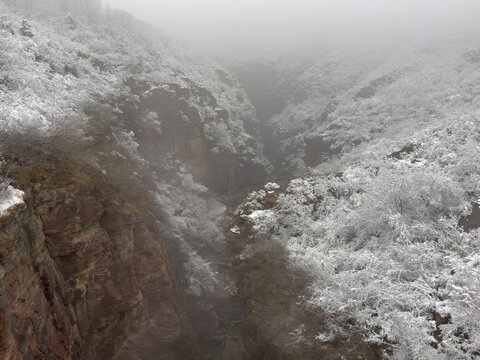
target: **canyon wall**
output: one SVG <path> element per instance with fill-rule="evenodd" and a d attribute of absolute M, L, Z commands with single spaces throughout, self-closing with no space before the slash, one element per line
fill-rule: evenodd
<path fill-rule="evenodd" d="M 25 204 L 18 207 L 2 220 L 0 231 L 2 277 L 0 281 L 1 346 L 0 351 L 1 357 L 7 359 L 111 359 L 127 353 L 130 357 L 120 358 L 151 358 L 159 354 L 169 354 L 164 358 L 192 358 L 192 344 L 182 319 L 182 312 L 175 298 L 173 282 L 164 248 L 164 240 L 157 230 L 154 217 L 140 200 L 135 205 L 113 189 L 83 173 L 53 172 L 32 172 L 31 184 L 26 191 Z"/>

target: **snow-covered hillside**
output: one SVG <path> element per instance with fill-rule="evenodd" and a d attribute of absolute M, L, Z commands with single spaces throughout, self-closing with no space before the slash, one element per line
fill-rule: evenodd
<path fill-rule="evenodd" d="M 413 39 L 411 44 L 401 43 L 375 46 L 360 44 L 314 51 L 251 60 L 244 65 L 235 63 L 231 66 L 239 75 L 239 79 L 247 78 L 245 84 L 247 91 L 254 101 L 257 95 L 249 86 L 247 74 L 257 67 L 266 66 L 270 74 L 268 90 L 272 96 L 278 97 L 277 103 L 284 101 L 284 107 L 279 106 L 265 125 L 273 161 L 288 174 L 295 173 L 300 174 L 308 168 L 323 164 L 328 167 L 331 159 L 337 159 L 341 153 L 358 153 L 358 147 L 380 140 L 392 151 L 401 144 L 394 142 L 423 128 L 433 121 L 444 119 L 468 112 L 478 107 L 478 45 L 475 39 L 451 37 L 440 40 L 435 39 L 419 42 Z"/>
<path fill-rule="evenodd" d="M 96 14 L 58 12 L 54 15 L 33 11 L 28 18 L 24 18 L 0 2 L 0 89 L 1 95 L 0 114 L 2 118 L 1 133 L 34 132 L 41 136 L 85 134 L 92 107 L 104 104 L 116 111 L 120 97 L 129 95 L 130 89 L 125 85 L 128 79 L 149 84 L 150 89 L 163 88 L 167 90 L 175 85 L 179 88 L 188 88 L 193 85 L 210 93 L 216 100 L 215 105 L 205 105 L 199 98 L 191 97 L 186 101 L 200 113 L 205 135 L 223 151 L 231 153 L 253 151 L 247 144 L 253 140 L 244 130 L 244 122 L 255 122 L 254 110 L 246 100 L 243 92 L 229 74 L 211 62 L 182 48 L 155 29 L 132 18 L 129 14 L 118 11 L 99 10 Z M 221 110 L 227 111 L 229 118 L 218 122 L 217 113 Z"/>
<path fill-rule="evenodd" d="M 315 341 L 326 344 L 359 332 L 369 342 L 379 345 L 387 359 L 470 359 L 480 357 L 480 295 L 479 269 L 480 232 L 476 224 L 479 198 L 480 68 L 479 49 L 462 43 L 403 53 L 378 62 L 368 60 L 369 71 L 362 65 L 359 72 L 334 59 L 318 63 L 310 69 L 306 78 L 318 85 L 309 85 L 308 100 L 292 105 L 271 120 L 286 152 L 292 154 L 288 162 L 299 170 L 304 170 L 306 151 L 316 152 L 311 165 L 317 165 L 306 178 L 293 180 L 280 194 L 269 189 L 256 192 L 237 211 L 237 216 L 247 222 L 258 242 L 273 242 L 284 247 L 290 270 L 301 269 L 312 276 L 308 298 L 301 300 L 306 308 L 325 313 L 329 320 L 327 330 L 317 333 Z M 265 206 L 265 198 L 279 195 L 273 207 Z M 256 247 L 250 245 L 242 256 L 251 256 Z"/>

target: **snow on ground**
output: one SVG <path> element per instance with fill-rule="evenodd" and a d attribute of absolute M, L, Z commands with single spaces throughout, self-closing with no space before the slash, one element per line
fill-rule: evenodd
<path fill-rule="evenodd" d="M 9 187 L 3 191 L 0 195 L 0 216 L 6 215 L 11 208 L 24 202 L 23 200 L 24 192 L 20 190 L 16 189 L 11 186 L 7 186 Z"/>

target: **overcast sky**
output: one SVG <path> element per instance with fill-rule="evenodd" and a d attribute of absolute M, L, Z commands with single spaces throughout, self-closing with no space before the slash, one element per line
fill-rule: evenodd
<path fill-rule="evenodd" d="M 398 36 L 411 37 L 413 33 L 421 36 L 432 33 L 446 35 L 459 33 L 466 30 L 479 30 L 480 5 L 478 0 L 134 0 L 103 0 L 112 6 L 124 9 L 164 30 L 175 38 L 192 46 L 215 51 L 219 49 L 227 50 L 242 47 L 261 47 L 278 46 L 316 39 L 357 38 Z"/>

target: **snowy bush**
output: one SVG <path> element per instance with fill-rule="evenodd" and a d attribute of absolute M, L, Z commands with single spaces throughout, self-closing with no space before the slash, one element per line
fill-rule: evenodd
<path fill-rule="evenodd" d="M 142 118 L 142 121 L 160 134 L 162 133 L 162 125 L 157 112 L 152 111 L 148 111 Z"/>
<path fill-rule="evenodd" d="M 138 151 L 139 144 L 136 142 L 135 135 L 133 131 L 128 132 L 124 131 L 119 131 L 114 134 L 118 145 L 125 150 L 131 159 L 136 161 L 139 165 L 145 163 L 145 160 L 141 156 Z"/>
<path fill-rule="evenodd" d="M 10 33 L 10 35 L 15 35 L 15 31 L 12 25 L 8 19 L 8 17 L 4 15 L 0 15 L 0 29 Z"/>
<path fill-rule="evenodd" d="M 34 35 L 32 28 L 28 21 L 26 19 L 22 19 L 21 27 L 20 27 L 19 31 L 20 35 L 28 37 L 33 37 Z"/>
<path fill-rule="evenodd" d="M 6 178 L 2 177 L 0 179 L 0 198 L 4 199 L 6 197 L 10 183 L 10 180 Z"/>

